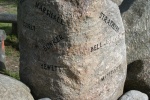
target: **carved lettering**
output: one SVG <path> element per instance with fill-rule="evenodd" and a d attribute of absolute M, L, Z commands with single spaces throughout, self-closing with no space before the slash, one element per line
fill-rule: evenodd
<path fill-rule="evenodd" d="M 24 27 L 31 30 L 35 31 L 35 26 L 25 22 L 23 22 L 23 27 Z"/>
<path fill-rule="evenodd" d="M 96 51 L 101 48 L 105 46 L 107 46 L 113 43 L 115 43 L 120 39 L 122 38 L 123 34 L 119 34 L 121 35 L 117 35 L 116 37 L 112 37 L 108 39 L 107 39 L 104 41 L 100 42 L 100 43 L 95 45 L 91 47 L 91 52 Z"/>
<path fill-rule="evenodd" d="M 62 68 L 62 67 L 54 65 L 41 64 L 41 68 L 45 70 L 49 70 L 55 72 L 53 71 L 57 72 L 55 71 L 61 72 Z"/>
<path fill-rule="evenodd" d="M 120 65 L 114 69 L 110 71 L 105 75 L 101 77 L 101 81 L 103 81 L 108 77 L 113 76 L 111 75 L 115 73 L 119 70 L 120 70 L 121 65 Z"/>
<path fill-rule="evenodd" d="M 36 2 L 35 7 L 37 8 L 49 17 L 54 20 L 58 23 L 62 25 L 64 25 L 64 23 L 62 19 L 57 15 L 52 12 L 52 11 L 48 9 L 44 6 L 38 2 Z"/>
<path fill-rule="evenodd" d="M 117 32 L 119 32 L 119 27 L 110 19 L 103 13 L 101 11 L 100 15 L 99 19 L 100 18 L 113 29 Z"/>
<path fill-rule="evenodd" d="M 52 39 L 54 40 L 52 40 L 45 45 L 43 47 L 45 51 L 46 51 L 51 48 L 59 42 L 64 39 L 61 35 L 59 35 L 54 38 Z"/>

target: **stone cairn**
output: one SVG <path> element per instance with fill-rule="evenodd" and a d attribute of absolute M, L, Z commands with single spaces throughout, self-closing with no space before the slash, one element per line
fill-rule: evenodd
<path fill-rule="evenodd" d="M 20 0 L 18 7 L 18 30 L 20 46 L 20 75 L 21 81 L 30 87 L 32 93 L 36 99 L 43 98 L 47 97 L 53 100 L 111 100 L 116 100 L 122 95 L 123 91 L 124 84 L 126 76 L 126 68 L 127 70 L 126 57 L 125 34 L 123 24 L 118 5 L 110 0 Z"/>

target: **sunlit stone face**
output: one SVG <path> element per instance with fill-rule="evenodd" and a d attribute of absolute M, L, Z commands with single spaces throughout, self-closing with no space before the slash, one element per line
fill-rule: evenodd
<path fill-rule="evenodd" d="M 28 0 L 19 5 L 18 15 L 19 27 L 20 50 L 21 54 L 20 63 L 21 61 L 20 68 L 21 80 L 29 85 L 34 94 L 35 98 L 49 97 L 53 100 L 57 99 L 64 100 L 111 100 L 116 100 L 122 95 L 124 83 L 126 75 L 126 53 L 124 28 L 118 6 L 114 3 L 108 0 L 105 1 L 101 0 L 94 1 L 90 0 L 78 0 L 77 2 L 69 0 L 61 1 L 51 1 L 47 2 L 47 0 L 36 0 L 30 1 Z M 29 28 L 23 27 L 23 21 L 27 23 L 31 22 L 34 27 L 35 25 L 35 31 L 33 31 Z"/>

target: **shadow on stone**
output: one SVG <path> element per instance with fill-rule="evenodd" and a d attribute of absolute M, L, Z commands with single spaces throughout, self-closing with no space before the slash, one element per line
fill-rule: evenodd
<path fill-rule="evenodd" d="M 0 61 L 0 71 L 4 71 L 6 68 L 4 63 Z"/>
<path fill-rule="evenodd" d="M 143 61 L 141 60 L 137 60 L 133 62 L 129 64 L 128 63 L 127 73 L 135 72 L 133 73 L 136 74 L 137 74 L 141 72 L 142 70 L 143 65 Z M 136 73 L 135 71 L 136 69 Z M 135 67 L 136 67 L 136 68 L 135 69 Z"/>
<path fill-rule="evenodd" d="M 120 6 L 119 7 L 121 14 L 127 11 L 131 6 L 135 0 L 124 0 Z"/>
<path fill-rule="evenodd" d="M 144 64 L 142 60 L 137 60 L 133 62 L 128 65 L 127 72 L 127 78 L 126 79 L 124 92 L 126 92 L 130 90 L 138 90 L 144 93 L 149 93 L 149 90 L 150 88 L 146 88 L 149 87 L 144 81 L 145 80 L 141 78 L 141 79 L 138 77 L 143 70 L 144 66 Z M 149 96 L 150 98 L 150 94 L 148 94 Z"/>

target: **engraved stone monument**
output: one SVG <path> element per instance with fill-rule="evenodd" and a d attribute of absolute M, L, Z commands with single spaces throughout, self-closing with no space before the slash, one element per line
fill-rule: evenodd
<path fill-rule="evenodd" d="M 20 61 L 20 70 L 21 80 L 31 88 L 32 93 L 36 99 L 47 97 L 53 100 L 111 100 L 117 100 L 121 96 L 123 91 L 124 83 L 126 76 L 126 55 L 125 38 L 124 29 L 119 9 L 116 4 L 109 0 L 44 0 L 23 0 L 19 3 L 18 10 L 18 18 L 20 49 L 21 54 Z"/>
<path fill-rule="evenodd" d="M 144 0 L 143 1 L 139 0 L 131 1 L 133 0 L 127 2 L 123 2 L 121 6 L 120 7 L 121 12 L 126 31 L 126 37 L 127 53 L 128 71 L 128 73 L 125 87 L 126 91 L 131 90 L 131 89 L 138 90 L 142 92 L 147 93 L 149 96 L 150 98 L 150 5 L 150 1 Z"/>

